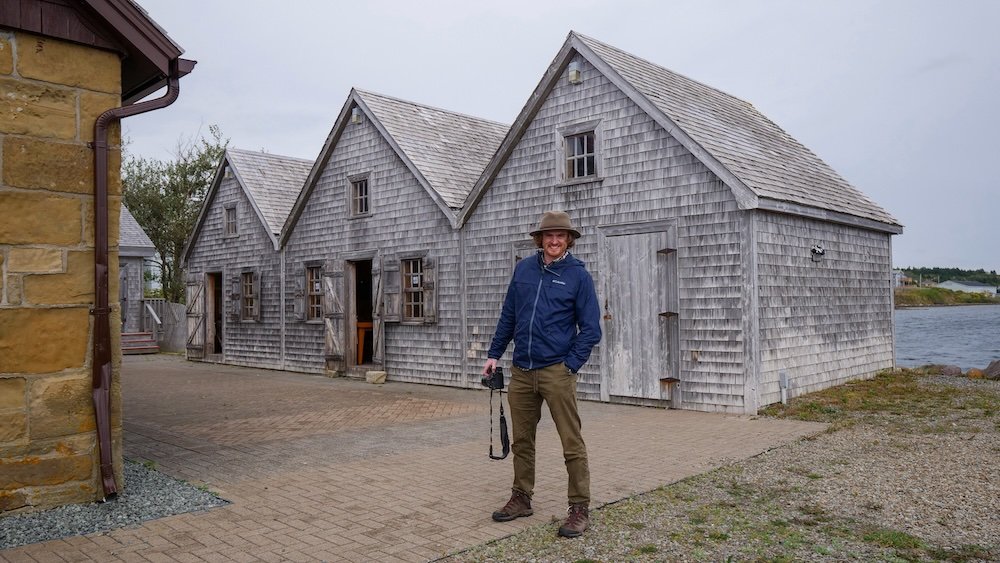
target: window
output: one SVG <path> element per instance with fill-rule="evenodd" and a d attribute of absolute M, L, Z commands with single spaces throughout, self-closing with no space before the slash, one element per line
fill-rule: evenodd
<path fill-rule="evenodd" d="M 355 216 L 366 215 L 369 213 L 369 187 L 367 178 L 351 181 L 351 214 Z"/>
<path fill-rule="evenodd" d="M 225 207 L 224 212 L 224 236 L 235 236 L 238 234 L 237 227 L 237 210 L 235 205 Z"/>
<path fill-rule="evenodd" d="M 402 260 L 403 296 L 403 320 L 422 320 L 424 316 L 424 281 L 423 264 L 421 258 Z"/>
<path fill-rule="evenodd" d="M 306 312 L 306 320 L 317 320 L 322 318 L 322 306 L 323 292 L 321 274 L 321 267 L 317 266 L 307 267 L 306 274 L 307 281 Z"/>
<path fill-rule="evenodd" d="M 595 134 L 593 130 L 565 137 L 565 153 L 566 157 L 565 180 L 587 177 L 596 176 Z"/>
<path fill-rule="evenodd" d="M 243 272 L 241 278 L 241 316 L 242 320 L 258 320 L 259 310 L 259 289 L 257 280 L 253 272 Z"/>

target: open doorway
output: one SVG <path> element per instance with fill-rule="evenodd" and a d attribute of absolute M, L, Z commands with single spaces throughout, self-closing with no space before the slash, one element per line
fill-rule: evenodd
<path fill-rule="evenodd" d="M 353 304 L 355 326 L 352 332 L 355 336 L 354 345 L 356 365 L 367 365 L 373 363 L 373 347 L 372 264 L 372 260 L 363 260 L 350 263 L 353 267 Z"/>
<path fill-rule="evenodd" d="M 206 319 L 205 328 L 206 332 L 205 339 L 205 354 L 221 354 L 223 350 L 223 285 L 221 272 L 207 273 L 206 280 L 206 308 L 205 313 Z"/>

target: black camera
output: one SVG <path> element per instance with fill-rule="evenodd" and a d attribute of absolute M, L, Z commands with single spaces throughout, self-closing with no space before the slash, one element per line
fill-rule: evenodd
<path fill-rule="evenodd" d="M 482 376 L 481 382 L 483 386 L 492 390 L 502 390 L 504 387 L 503 369 L 499 367 L 495 367 L 491 374 Z"/>

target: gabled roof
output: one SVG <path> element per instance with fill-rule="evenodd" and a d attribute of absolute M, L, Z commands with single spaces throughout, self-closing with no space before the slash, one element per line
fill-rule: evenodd
<path fill-rule="evenodd" d="M 403 162 L 454 225 L 457 211 L 461 208 L 473 186 L 508 130 L 509 126 L 495 122 L 357 89 L 352 89 L 327 139 L 285 226 L 282 237 L 284 243 L 328 161 L 345 127 L 349 124 L 352 109 L 356 106 L 382 135 Z"/>
<path fill-rule="evenodd" d="M 186 261 L 194 241 L 200 231 L 228 168 L 243 190 L 255 213 L 267 232 L 276 250 L 278 249 L 278 236 L 312 166 L 310 160 L 232 148 L 227 148 L 207 194 L 197 221 L 186 245 L 183 256 Z"/>
<path fill-rule="evenodd" d="M 814 217 L 897 233 L 903 229 L 896 219 L 843 179 L 830 167 L 747 102 L 683 76 L 621 50 L 571 31 L 561 50 L 519 116 L 507 137 L 474 189 L 460 217 L 460 222 L 466 221 L 536 113 L 572 58 L 578 54 L 593 65 L 726 183 L 743 209 L 759 208 Z"/>
<path fill-rule="evenodd" d="M 227 149 L 227 158 L 237 179 L 247 192 L 251 201 L 269 232 L 276 236 L 280 234 L 281 229 L 296 199 L 313 164 L 310 160 L 237 149 Z"/>
<path fill-rule="evenodd" d="M 122 203 L 119 224 L 119 256 L 140 256 L 145 257 L 155 255 L 156 251 L 155 246 L 147 234 L 134 217 L 126 206 Z"/>

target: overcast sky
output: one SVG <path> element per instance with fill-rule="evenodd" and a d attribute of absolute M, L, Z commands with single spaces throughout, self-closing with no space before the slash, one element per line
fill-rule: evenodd
<path fill-rule="evenodd" d="M 1000 197 L 995 173 L 1000 156 L 1000 2 L 989 0 L 900 0 L 592 1 L 508 0 L 501 2 L 445 1 L 137 0 L 198 65 L 181 83 L 181 98 L 169 108 L 125 120 L 123 130 L 135 155 L 169 159 L 179 139 L 208 133 L 208 125 L 217 124 L 234 147 L 315 159 L 352 86 L 505 123 L 513 121 L 572 29 L 749 101 L 904 224 L 904 234 L 893 238 L 894 265 L 1000 269 Z"/>

